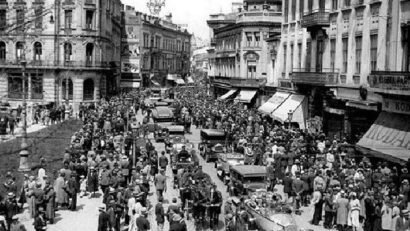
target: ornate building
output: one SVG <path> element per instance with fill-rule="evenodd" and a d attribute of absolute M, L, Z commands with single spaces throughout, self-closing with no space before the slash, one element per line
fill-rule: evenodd
<path fill-rule="evenodd" d="M 191 34 L 187 30 L 172 22 L 172 15 L 170 14 L 163 19 L 135 11 L 132 7 L 126 6 L 124 13 L 124 18 L 125 24 L 123 32 L 122 55 L 122 88 L 130 88 L 132 83 L 135 89 L 141 85 L 145 87 L 156 85 L 163 86 L 167 85 L 167 76 L 176 75 L 184 78 L 190 73 Z M 136 84 L 136 82 L 142 82 L 142 84 Z"/>
<path fill-rule="evenodd" d="M 13 105 L 21 105 L 24 91 L 29 105 L 53 103 L 55 104 L 70 103 L 76 111 L 80 102 L 93 102 L 108 94 L 113 93 L 117 90 L 120 54 L 121 18 L 121 0 L 1 0 L 0 5 L 0 25 L 6 25 L 0 28 L 0 96 L 3 100 L 7 100 Z"/>
<path fill-rule="evenodd" d="M 214 48 L 209 50 L 211 58 L 209 70 L 213 88 L 215 95 L 225 98 L 237 93 L 237 100 L 245 104 L 254 103 L 258 103 L 256 95 L 265 84 L 267 79 L 269 58 L 268 51 L 268 45 L 265 40 L 271 33 L 280 32 L 280 28 L 282 17 L 282 1 L 274 0 L 260 1 L 262 0 L 244 0 L 242 6 L 229 14 L 219 14 L 211 15 L 208 24 L 211 29 L 211 44 Z"/>

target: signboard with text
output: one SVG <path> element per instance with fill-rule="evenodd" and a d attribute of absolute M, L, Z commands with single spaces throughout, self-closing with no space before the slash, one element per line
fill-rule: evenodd
<path fill-rule="evenodd" d="M 410 101 L 400 100 L 392 99 L 388 99 L 384 98 L 383 101 L 383 110 L 389 112 L 404 114 L 410 115 Z"/>

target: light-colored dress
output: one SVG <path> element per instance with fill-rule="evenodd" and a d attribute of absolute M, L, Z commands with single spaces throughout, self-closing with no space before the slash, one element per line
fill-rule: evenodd
<path fill-rule="evenodd" d="M 384 204 L 381 211 L 382 213 L 382 218 L 381 216 L 382 222 L 382 229 L 385 230 L 393 230 L 392 227 L 392 208 Z"/>
<path fill-rule="evenodd" d="M 349 204 L 350 210 L 350 214 L 348 222 L 348 225 L 351 226 L 356 227 L 354 228 L 359 228 L 361 224 L 360 223 L 359 219 L 360 211 L 361 208 L 360 201 L 357 199 L 353 200 L 351 200 Z"/>

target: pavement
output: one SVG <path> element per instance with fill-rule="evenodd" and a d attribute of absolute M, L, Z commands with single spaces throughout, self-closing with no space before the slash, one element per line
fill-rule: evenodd
<path fill-rule="evenodd" d="M 78 198 L 78 209 L 74 212 L 67 210 L 60 210 L 56 212 L 57 219 L 55 224 L 48 226 L 47 231 L 88 231 L 97 230 L 98 226 L 98 208 L 102 203 L 102 195 L 98 198 L 89 199 L 86 197 Z M 324 231 L 323 226 L 314 226 L 309 223 L 313 214 L 313 206 L 302 208 L 302 215 L 293 215 L 300 229 L 319 231 Z M 209 174 L 212 180 L 216 183 L 218 190 L 221 191 L 224 201 L 229 197 L 226 186 L 223 183 L 217 176 L 214 166 L 214 163 L 206 163 L 200 155 L 198 155 L 200 164 L 203 166 L 203 171 Z M 166 212 L 173 198 L 177 198 L 180 203 L 178 190 L 173 189 L 173 175 L 170 167 L 168 167 L 166 172 L 167 180 L 167 186 L 168 190 L 164 193 L 164 207 Z M 157 227 L 155 219 L 155 213 L 154 209 L 157 202 L 157 196 L 155 192 L 155 187 L 151 181 L 149 197 L 148 198 L 152 208 L 148 211 L 151 230 L 157 230 Z M 26 227 L 27 231 L 34 231 L 33 223 L 33 219 L 30 219 L 27 211 L 22 216 L 21 221 Z M 187 139 L 196 144 L 200 141 L 200 130 L 192 128 L 192 133 L 186 135 Z M 208 224 L 203 227 L 196 227 L 192 219 L 186 221 L 188 231 L 210 230 Z M 155 143 L 154 139 L 151 140 L 159 153 L 164 150 L 164 143 Z M 218 229 L 213 230 L 225 230 L 223 222 L 224 218 L 221 214 Z M 165 223 L 165 231 L 169 230 L 169 225 L 167 221 Z M 138 114 L 137 119 L 142 121 L 142 115 Z M 282 189 L 278 186 L 279 191 Z"/>
<path fill-rule="evenodd" d="M 20 125 L 14 129 L 14 135 L 9 134 L 7 135 L 1 136 L 0 141 L 1 142 L 6 142 L 22 136 L 23 129 L 21 125 Z M 36 132 L 44 128 L 48 127 L 47 125 L 37 124 L 32 124 L 27 127 L 27 131 L 28 135 L 30 133 Z M 10 131 L 8 130 L 7 130 L 8 132 Z"/>

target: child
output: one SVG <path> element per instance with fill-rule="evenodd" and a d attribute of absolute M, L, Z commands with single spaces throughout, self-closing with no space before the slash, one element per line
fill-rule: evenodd
<path fill-rule="evenodd" d="M 85 175 L 81 175 L 80 178 L 80 198 L 81 198 L 87 194 L 86 190 L 87 188 L 87 181 L 84 176 Z"/>

